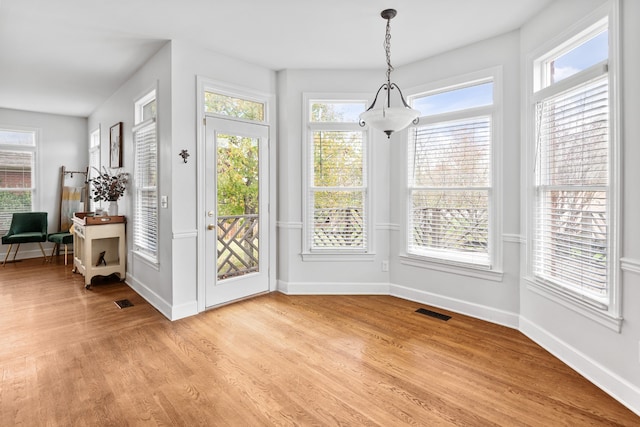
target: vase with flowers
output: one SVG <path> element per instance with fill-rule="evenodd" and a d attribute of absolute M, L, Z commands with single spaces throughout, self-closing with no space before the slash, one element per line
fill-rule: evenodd
<path fill-rule="evenodd" d="M 110 173 L 105 167 L 101 173 L 98 169 L 94 168 L 98 173 L 96 177 L 89 179 L 93 187 L 92 194 L 92 199 L 95 201 L 109 201 L 108 214 L 112 216 L 118 215 L 118 206 L 117 202 L 123 195 L 126 189 L 126 185 L 128 182 L 129 174 L 118 169 L 115 173 Z"/>

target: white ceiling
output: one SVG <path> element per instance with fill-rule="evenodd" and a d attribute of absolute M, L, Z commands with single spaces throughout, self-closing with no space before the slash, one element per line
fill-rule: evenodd
<path fill-rule="evenodd" d="M 346 69 L 361 68 L 386 68 L 383 47 L 385 23 L 379 12 L 387 8 L 397 8 L 398 16 L 391 21 L 391 59 L 395 67 L 519 28 L 524 23 L 553 0 L 206 0 L 0 0 L 0 107 L 86 117 L 167 41 L 172 39 L 193 42 L 215 51 L 275 70 L 298 68 Z"/>

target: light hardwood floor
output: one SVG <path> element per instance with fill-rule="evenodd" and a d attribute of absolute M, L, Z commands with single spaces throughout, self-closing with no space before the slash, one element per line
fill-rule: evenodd
<path fill-rule="evenodd" d="M 515 330 L 438 309 L 430 308 L 453 317 L 447 322 L 415 313 L 423 305 L 387 296 L 291 296 L 275 293 L 233 304 L 171 323 L 123 283 L 97 284 L 85 291 L 81 276 L 72 274 L 59 257 L 50 265 L 34 259 L 0 267 L 0 426 L 129 426 L 271 426 L 319 425 L 368 426 L 543 426 L 640 425 L 640 418 Z M 135 307 L 117 309 L 114 300 L 129 298 Z"/>

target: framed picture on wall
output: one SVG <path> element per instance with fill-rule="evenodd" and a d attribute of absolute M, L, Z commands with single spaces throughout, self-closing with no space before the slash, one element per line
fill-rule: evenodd
<path fill-rule="evenodd" d="M 110 127 L 110 168 L 118 168 L 122 167 L 122 122 L 118 122 L 118 123 Z"/>

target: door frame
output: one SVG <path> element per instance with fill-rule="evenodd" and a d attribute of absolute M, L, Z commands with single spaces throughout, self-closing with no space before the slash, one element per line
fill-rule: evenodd
<path fill-rule="evenodd" d="M 208 116 L 254 123 L 258 122 L 244 120 L 218 114 L 204 113 L 204 91 L 212 91 L 223 94 L 265 103 L 265 120 L 258 123 L 267 125 L 269 129 L 269 138 L 267 146 L 267 157 L 268 165 L 267 186 L 269 195 L 266 209 L 268 232 L 270 237 L 268 247 L 269 255 L 268 272 L 269 292 L 275 291 L 277 287 L 276 274 L 276 214 L 276 157 L 276 131 L 275 94 L 258 91 L 234 85 L 197 75 L 196 93 L 197 107 L 197 151 L 196 155 L 197 187 L 197 204 L 196 208 L 197 232 L 197 309 L 199 313 L 206 310 L 206 275 L 205 271 L 206 253 L 206 213 L 205 192 L 206 142 L 205 117 Z"/>

